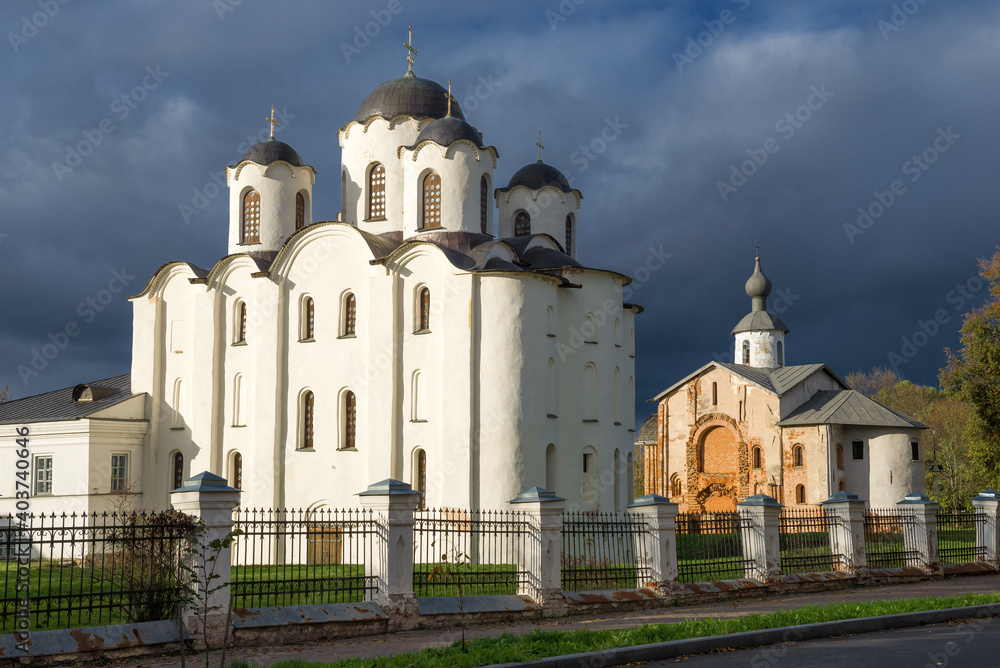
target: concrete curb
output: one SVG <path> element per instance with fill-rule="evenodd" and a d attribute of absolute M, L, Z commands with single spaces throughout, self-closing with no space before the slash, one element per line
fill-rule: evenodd
<path fill-rule="evenodd" d="M 795 626 L 611 649 L 592 652 L 550 657 L 532 662 L 497 664 L 491 668 L 520 668 L 529 666 L 544 668 L 600 668 L 634 662 L 668 659 L 686 655 L 701 654 L 724 648 L 733 649 L 764 646 L 786 642 L 795 642 L 840 635 L 865 633 L 930 624 L 944 623 L 953 619 L 981 619 L 1000 616 L 1000 603 L 992 604 L 826 622 Z"/>

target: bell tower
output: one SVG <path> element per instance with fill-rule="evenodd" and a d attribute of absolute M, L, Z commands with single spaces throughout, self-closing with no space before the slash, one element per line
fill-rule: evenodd
<path fill-rule="evenodd" d="M 751 312 L 742 318 L 732 332 L 735 338 L 734 363 L 761 368 L 781 368 L 785 363 L 784 339 L 788 329 L 778 316 L 766 310 L 766 301 L 772 290 L 771 281 L 762 273 L 761 260 L 758 252 L 755 259 L 755 270 L 745 285 L 745 291 L 751 299 Z"/>

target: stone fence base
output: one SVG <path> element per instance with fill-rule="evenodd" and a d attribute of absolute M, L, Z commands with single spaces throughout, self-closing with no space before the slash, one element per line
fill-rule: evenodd
<path fill-rule="evenodd" d="M 448 628 L 458 625 L 463 615 L 467 625 L 507 623 L 553 616 L 527 596 L 465 596 L 460 611 L 457 597 L 416 598 L 417 614 L 394 620 L 382 607 L 372 602 L 234 610 L 230 646 L 237 647 L 280 645 L 386 633 L 392 628 Z M 564 604 L 565 615 L 577 615 L 672 607 L 728 599 L 766 597 L 770 595 L 814 592 L 938 579 L 917 568 L 869 570 L 864 574 L 829 573 L 781 575 L 766 583 L 753 579 L 692 583 L 665 582 L 662 587 L 612 591 L 566 592 Z M 141 625 L 35 632 L 31 633 L 32 651 L 28 656 L 16 649 L 13 635 L 0 635 L 0 667 L 31 665 L 73 665 L 104 657 L 117 658 L 147 654 L 162 654 L 177 651 L 176 625 L 172 622 L 159 622 Z M 946 569 L 946 575 L 990 574 L 998 571 L 983 564 L 972 564 Z"/>

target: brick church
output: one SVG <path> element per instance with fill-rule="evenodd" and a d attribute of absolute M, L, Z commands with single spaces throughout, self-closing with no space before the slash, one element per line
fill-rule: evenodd
<path fill-rule="evenodd" d="M 789 330 L 779 317 L 765 309 L 772 285 L 763 273 L 758 255 L 754 272 L 744 287 L 751 300 L 751 311 L 734 327 L 734 363 L 710 362 L 674 383 L 651 400 L 658 403 L 657 413 L 644 422 L 635 441 L 645 449 L 645 492 L 665 495 L 689 512 L 734 511 L 736 503 L 753 494 L 765 493 L 785 504 L 818 504 L 840 490 L 855 493 L 875 506 L 891 506 L 913 491 L 924 492 L 922 423 L 894 411 L 851 389 L 834 371 L 822 363 L 785 366 L 785 337 Z"/>

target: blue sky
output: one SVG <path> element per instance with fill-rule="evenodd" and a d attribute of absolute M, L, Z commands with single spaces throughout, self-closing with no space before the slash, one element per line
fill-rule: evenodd
<path fill-rule="evenodd" d="M 273 103 L 285 121 L 277 134 L 317 169 L 313 217 L 332 220 L 339 209 L 339 130 L 372 88 L 405 72 L 406 26 L 413 25 L 417 75 L 452 84 L 468 118 L 499 151 L 498 184 L 536 157 L 536 132 L 543 132 L 544 160 L 561 168 L 585 196 L 580 215 L 580 257 L 585 263 L 639 276 L 629 298 L 647 308 L 637 321 L 637 396 L 647 398 L 713 358 L 731 359 L 733 325 L 750 309 L 742 286 L 752 271 L 755 240 L 776 291 L 769 302 L 791 329 L 786 345 L 787 363 L 826 362 L 841 374 L 895 362 L 900 373 L 918 383 L 935 384 L 946 346 L 957 346 L 961 315 L 987 296 L 975 263 L 997 247 L 996 197 L 1000 53 L 1000 5 L 986 2 L 759 2 L 755 0 L 675 3 L 581 0 L 494 3 L 405 0 L 362 2 L 190 0 L 95 3 L 39 0 L 1 5 L 0 107 L 0 382 L 20 397 L 129 370 L 132 310 L 123 297 L 136 293 L 163 262 L 182 259 L 207 267 L 226 253 L 227 201 L 214 184 L 225 164 L 234 164 L 251 136 L 266 136 L 264 119 Z M 651 256 L 672 254 L 655 272 L 642 270 Z M 37 358 L 46 344 L 53 359 Z M 639 418 L 653 409 L 640 402 Z"/>

